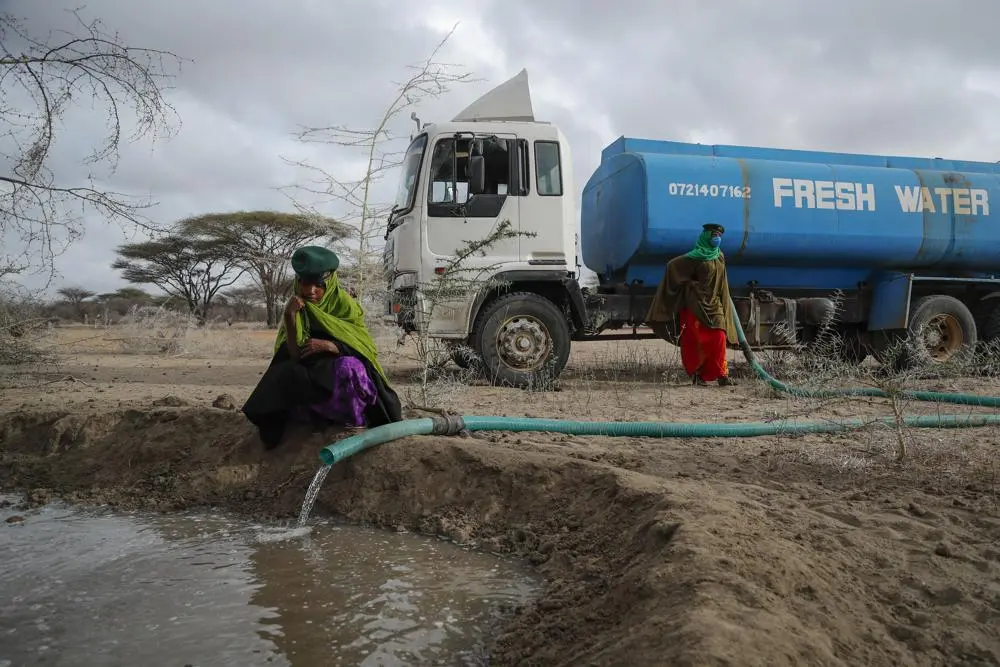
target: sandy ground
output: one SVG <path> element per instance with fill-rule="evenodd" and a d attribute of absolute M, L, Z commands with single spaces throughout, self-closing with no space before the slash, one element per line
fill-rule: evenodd
<path fill-rule="evenodd" d="M 377 447 L 334 467 L 315 510 L 381 526 L 438 534 L 494 552 L 515 554 L 537 567 L 549 582 L 540 600 L 515 613 L 491 645 L 494 665 L 1000 665 L 1000 433 L 996 430 L 900 430 L 876 426 L 848 434 L 742 439 L 632 439 L 496 433 L 467 438 L 413 438 Z M 35 502 L 55 496 L 169 510 L 208 504 L 265 517 L 292 518 L 317 467 L 317 449 L 339 435 L 302 433 L 274 452 L 265 453 L 237 410 L 268 362 L 272 333 L 236 329 L 186 335 L 180 342 L 135 332 L 81 328 L 57 329 L 46 342 L 60 355 L 56 363 L 29 369 L 0 369 L 0 488 L 26 491 Z M 737 388 L 693 387 L 683 380 L 674 348 L 661 342 L 578 344 L 557 391 L 533 392 L 463 384 L 455 372 L 420 391 L 412 348 L 383 339 L 384 363 L 401 396 L 412 406 L 433 406 L 461 413 L 596 420 L 751 421 L 788 417 L 827 419 L 892 415 L 888 402 L 877 400 L 801 401 L 777 396 L 735 367 L 742 380 Z M 962 378 L 924 383 L 926 388 L 999 394 L 995 380 Z M 906 413 L 969 413 L 970 408 L 907 403 Z"/>

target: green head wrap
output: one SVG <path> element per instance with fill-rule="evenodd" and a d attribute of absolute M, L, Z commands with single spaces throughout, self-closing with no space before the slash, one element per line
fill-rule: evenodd
<path fill-rule="evenodd" d="M 720 248 L 714 247 L 711 242 L 714 230 L 724 233 L 724 227 L 721 225 L 710 223 L 704 225 L 694 248 L 686 254 L 686 257 L 697 260 L 706 261 L 712 261 L 718 258 L 721 254 Z"/>

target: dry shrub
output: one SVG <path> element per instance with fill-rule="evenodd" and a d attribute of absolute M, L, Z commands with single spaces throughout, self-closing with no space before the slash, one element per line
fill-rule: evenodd
<path fill-rule="evenodd" d="M 42 344 L 50 328 L 50 321 L 44 314 L 38 300 L 16 288 L 6 285 L 0 285 L 0 365 L 15 366 L 51 362 L 53 357 L 49 349 Z"/>
<path fill-rule="evenodd" d="M 437 411 L 454 409 L 456 399 L 467 393 L 469 386 L 483 384 L 482 373 L 475 364 L 468 368 L 459 367 L 452 362 L 452 353 L 456 349 L 444 341 L 427 337 L 399 341 L 390 357 L 397 363 L 401 370 L 406 368 L 405 377 L 408 382 L 401 388 L 401 396 L 406 407 L 411 409 Z M 456 348 L 472 352 L 464 347 Z"/>
<path fill-rule="evenodd" d="M 210 322 L 200 327 L 194 316 L 163 308 L 146 306 L 132 308 L 117 327 L 120 334 L 116 339 L 122 354 L 181 356 L 200 358 L 223 357 L 242 357 L 262 346 L 247 327 L 234 329 L 224 323 Z"/>

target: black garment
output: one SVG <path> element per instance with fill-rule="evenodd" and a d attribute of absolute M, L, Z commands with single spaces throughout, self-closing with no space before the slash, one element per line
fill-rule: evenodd
<path fill-rule="evenodd" d="M 328 399 L 333 390 L 333 374 L 331 366 L 337 355 L 326 353 L 311 355 L 296 362 L 291 359 L 286 346 L 282 345 L 274 355 L 267 369 L 241 410 L 249 420 L 257 426 L 261 440 L 268 450 L 278 446 L 294 409 Z M 352 348 L 334 338 L 311 322 L 311 337 L 319 339 L 331 340 L 338 346 L 341 355 L 350 355 L 361 361 L 377 390 L 376 403 L 366 409 L 365 418 L 368 428 L 402 420 L 401 403 L 397 394 L 385 381 L 370 362 Z"/>

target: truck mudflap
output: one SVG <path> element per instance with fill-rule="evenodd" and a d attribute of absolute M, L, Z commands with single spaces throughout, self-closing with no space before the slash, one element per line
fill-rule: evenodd
<path fill-rule="evenodd" d="M 868 315 L 867 327 L 868 331 L 880 331 L 903 330 L 908 327 L 914 277 L 912 273 L 886 272 L 878 272 L 873 277 L 871 284 L 871 300 Z"/>

